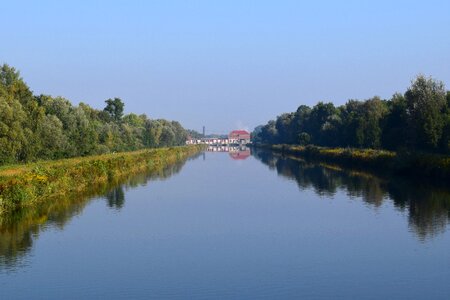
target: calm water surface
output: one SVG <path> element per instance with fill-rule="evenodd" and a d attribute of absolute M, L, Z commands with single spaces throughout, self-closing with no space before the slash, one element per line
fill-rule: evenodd
<path fill-rule="evenodd" d="M 205 153 L 195 158 L 171 167 L 159 174 L 142 174 L 93 198 L 62 199 L 56 204 L 46 206 L 39 211 L 4 217 L 0 224 L 0 299 L 82 299 L 93 298 L 116 299 L 323 299 L 450 299 L 450 234 L 448 229 L 450 213 L 450 195 L 447 189 L 395 180 L 382 180 L 369 175 L 326 167 L 259 151 L 250 156 L 246 153 Z"/>

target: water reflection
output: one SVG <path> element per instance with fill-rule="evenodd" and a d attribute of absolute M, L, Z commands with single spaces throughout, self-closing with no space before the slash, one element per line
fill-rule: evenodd
<path fill-rule="evenodd" d="M 120 210 L 123 206 L 125 202 L 125 194 L 122 186 L 120 186 L 113 189 L 106 194 L 106 196 L 107 202 L 109 207 L 118 210 Z"/>
<path fill-rule="evenodd" d="M 33 209 L 24 209 L 0 217 L 0 270 L 13 270 L 20 266 L 24 262 L 24 258 L 29 253 L 33 246 L 33 241 L 39 237 L 39 234 L 49 228 L 54 228 L 63 229 L 66 224 L 75 216 L 80 214 L 93 197 L 104 196 L 107 202 L 107 206 L 115 210 L 120 210 L 125 204 L 125 194 L 124 189 L 146 184 L 150 181 L 166 179 L 180 172 L 186 161 L 198 158 L 202 153 L 198 153 L 197 155 L 181 160 L 174 164 L 154 169 L 147 173 L 143 173 L 122 178 L 116 181 L 93 186 L 82 194 L 70 195 L 63 197 L 52 199 Z"/>
<path fill-rule="evenodd" d="M 235 160 L 244 160 L 251 156 L 251 152 L 249 147 L 244 146 L 209 146 L 207 149 L 208 152 L 227 152 L 232 159 Z"/>
<path fill-rule="evenodd" d="M 374 207 L 379 207 L 384 201 L 389 200 L 400 210 L 408 213 L 409 226 L 420 240 L 425 240 L 445 231 L 450 219 L 450 188 L 434 186 L 428 184 L 408 181 L 404 178 L 381 178 L 365 173 L 347 170 L 334 166 L 310 163 L 298 158 L 283 156 L 259 149 L 253 151 L 253 156 L 276 171 L 281 176 L 295 180 L 300 189 L 312 189 L 319 195 L 333 196 L 339 190 L 344 190 L 350 197 L 363 199 L 364 202 Z"/>
<path fill-rule="evenodd" d="M 407 214 L 410 229 L 421 240 L 426 240 L 445 231 L 450 219 L 450 188 L 436 187 L 423 183 L 418 184 L 396 178 L 379 178 L 369 174 L 341 169 L 333 166 L 310 163 L 297 158 L 281 156 L 267 151 L 255 150 L 252 155 L 283 177 L 294 180 L 300 189 L 314 190 L 317 194 L 331 197 L 340 191 L 344 191 L 350 198 L 361 199 L 370 207 L 376 208 L 389 201 L 397 208 Z M 22 210 L 9 215 L 5 215 L 0 218 L 0 270 L 13 270 L 27 261 L 26 257 L 33 248 L 33 244 L 42 232 L 49 228 L 56 228 L 63 229 L 73 216 L 81 214 L 88 203 L 95 196 L 102 196 L 105 205 L 115 211 L 119 211 L 126 206 L 126 189 L 146 184 L 150 181 L 165 179 L 181 171 L 186 159 L 175 164 L 146 173 L 134 175 L 117 182 L 94 186 L 83 194 L 71 195 L 49 201 L 34 209 Z M 231 159 L 245 159 L 249 153 L 247 149 L 227 149 Z M 201 153 L 191 159 L 205 155 Z"/>

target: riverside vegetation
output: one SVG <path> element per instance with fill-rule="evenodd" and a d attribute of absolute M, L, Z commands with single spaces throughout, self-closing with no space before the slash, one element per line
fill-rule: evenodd
<path fill-rule="evenodd" d="M 202 146 L 177 147 L 141 150 L 137 151 L 67 159 L 22 165 L 0 169 L 0 213 L 15 211 L 35 205 L 58 196 L 82 193 L 97 185 L 112 184 L 121 181 L 135 174 L 143 172 L 154 172 L 184 159 L 202 150 Z"/>
<path fill-rule="evenodd" d="M 426 153 L 416 153 L 412 152 L 400 153 L 386 150 L 368 149 L 336 148 L 319 147 L 311 145 L 304 146 L 281 144 L 272 145 L 268 144 L 257 144 L 256 147 L 266 149 L 285 154 L 296 155 L 320 162 L 324 162 L 343 165 L 352 169 L 367 170 L 373 171 L 377 173 L 382 173 L 386 175 L 393 174 L 405 175 L 442 181 L 450 178 L 450 157 L 445 155 Z"/>
<path fill-rule="evenodd" d="M 123 177 L 138 172 L 153 170 L 199 151 L 199 147 L 185 147 L 167 148 L 185 144 L 188 133 L 178 122 L 161 119 L 150 119 L 145 114 L 137 115 L 132 113 L 124 115 L 124 104 L 120 98 L 107 99 L 104 110 L 97 110 L 83 103 L 76 106 L 64 98 L 45 95 L 34 95 L 17 70 L 4 63 L 0 68 L 0 213 L 21 209 L 41 202 L 48 197 L 82 191 L 90 185 L 118 180 Z M 149 150 L 148 148 L 162 148 L 166 148 Z"/>
<path fill-rule="evenodd" d="M 418 238 L 423 241 L 445 231 L 449 223 L 450 213 L 450 186 L 446 185 L 434 184 L 437 182 L 423 182 L 417 184 L 402 176 L 380 176 L 364 169 L 358 170 L 341 166 L 334 163 L 329 163 L 321 159 L 317 162 L 298 155 L 257 148 L 252 153 L 254 157 L 282 176 L 295 180 L 300 190 L 311 189 L 319 195 L 333 196 L 342 191 L 353 197 L 361 197 L 364 202 L 373 207 L 380 207 L 387 201 L 391 201 L 397 210 L 408 213 L 408 221 L 410 229 L 415 232 Z"/>
<path fill-rule="evenodd" d="M 119 176 L 117 175 L 109 180 L 98 181 L 89 184 L 86 188 L 79 192 L 73 193 L 67 193 L 61 196 L 55 195 L 51 196 L 52 201 L 42 201 L 37 205 L 23 207 L 7 214 L 0 214 L 0 266 L 5 266 L 8 268 L 15 268 L 26 254 L 30 252 L 33 247 L 34 242 L 40 234 L 44 232 L 53 226 L 61 229 L 75 216 L 81 214 L 92 197 L 99 197 L 105 199 L 107 207 L 113 210 L 120 211 L 126 203 L 125 189 L 131 188 L 146 184 L 151 184 L 152 181 L 160 179 L 166 179 L 175 174 L 179 173 L 187 160 L 194 159 L 202 153 L 198 152 L 197 154 L 191 155 L 187 155 L 183 154 L 178 160 L 169 159 L 164 163 L 153 163 L 151 167 L 147 164 L 148 171 L 133 173 L 127 172 Z M 45 224 L 47 226 L 39 226 Z"/>
<path fill-rule="evenodd" d="M 257 145 L 288 153 L 301 155 L 359 167 L 388 170 L 397 173 L 412 173 L 430 176 L 437 178 L 450 178 L 450 93 L 441 82 L 421 75 L 416 78 L 404 94 L 396 93 L 390 100 L 383 100 L 377 97 L 362 101 L 350 100 L 344 105 L 336 107 L 333 103 L 320 102 L 312 108 L 304 105 L 299 106 L 296 112 L 282 114 L 265 125 L 256 127 L 252 134 L 253 141 Z"/>
<path fill-rule="evenodd" d="M 150 119 L 145 114 L 137 115 L 133 113 L 124 115 L 124 102 L 119 98 L 107 99 L 105 108 L 101 110 L 95 109 L 82 102 L 78 106 L 72 105 L 70 101 L 61 97 L 53 97 L 46 95 L 34 95 L 15 69 L 5 64 L 0 67 L 0 165 L 55 159 L 101 154 L 124 151 L 133 151 L 145 148 L 166 147 L 184 144 L 188 133 L 178 122 L 161 119 Z"/>

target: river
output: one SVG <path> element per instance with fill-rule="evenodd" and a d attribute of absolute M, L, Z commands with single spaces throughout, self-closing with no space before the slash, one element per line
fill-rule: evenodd
<path fill-rule="evenodd" d="M 396 178 L 381 178 L 359 171 L 349 171 L 335 166 L 321 165 L 264 151 L 246 151 L 206 152 L 167 168 L 159 174 L 142 174 L 108 190 L 54 201 L 35 210 L 2 217 L 0 226 L 0 299 L 293 299 L 450 299 L 450 193 L 447 188 Z"/>

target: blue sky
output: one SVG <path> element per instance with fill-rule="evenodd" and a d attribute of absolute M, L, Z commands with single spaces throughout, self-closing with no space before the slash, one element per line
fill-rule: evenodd
<path fill-rule="evenodd" d="M 152 118 L 178 119 L 185 127 L 200 130 L 204 124 L 209 132 L 225 132 L 237 128 L 253 128 L 284 112 L 293 111 L 301 104 L 313 105 L 319 101 L 330 101 L 341 105 L 349 99 L 364 99 L 377 95 L 387 98 L 397 91 L 404 92 L 414 77 L 420 73 L 442 80 L 450 87 L 450 1 L 212 1 L 2 1 L 0 15 L 2 38 L 0 45 L 0 63 L 7 63 L 17 68 L 34 92 L 66 97 L 74 103 L 85 102 L 96 108 L 103 108 L 105 98 L 120 97 L 125 101 L 127 112 L 145 113 Z"/>

